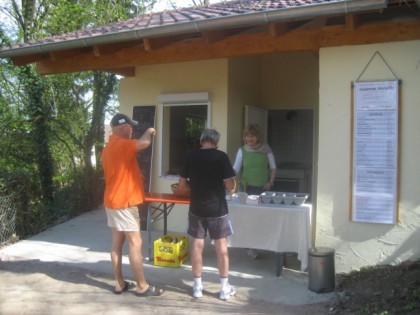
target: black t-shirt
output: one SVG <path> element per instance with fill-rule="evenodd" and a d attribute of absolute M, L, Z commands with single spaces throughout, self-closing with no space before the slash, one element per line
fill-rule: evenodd
<path fill-rule="evenodd" d="M 190 179 L 191 195 L 190 211 L 195 215 L 200 217 L 211 218 L 218 217 L 228 214 L 228 209 L 224 184 L 224 180 L 235 177 L 235 174 L 227 154 L 216 149 L 197 149 L 189 154 L 186 159 L 184 166 L 180 173 L 180 177 Z"/>

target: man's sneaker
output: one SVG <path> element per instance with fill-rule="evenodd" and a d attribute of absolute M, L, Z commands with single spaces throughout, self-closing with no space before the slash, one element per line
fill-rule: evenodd
<path fill-rule="evenodd" d="M 198 298 L 202 297 L 203 293 L 202 294 L 203 288 L 203 286 L 196 286 L 194 283 L 193 288 L 193 296 L 194 298 Z"/>
<path fill-rule="evenodd" d="M 248 248 L 247 251 L 247 255 L 252 258 L 255 259 L 259 258 L 258 257 L 258 252 L 254 249 L 252 249 Z"/>
<path fill-rule="evenodd" d="M 232 296 L 236 294 L 236 288 L 228 284 L 222 290 L 221 288 L 220 295 L 220 299 L 223 300 L 227 300 Z"/>

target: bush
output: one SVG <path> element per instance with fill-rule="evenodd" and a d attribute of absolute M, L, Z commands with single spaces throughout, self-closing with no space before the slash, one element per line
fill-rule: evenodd
<path fill-rule="evenodd" d="M 51 226 L 97 208 L 102 202 L 104 186 L 99 173 L 93 172 L 89 175 L 84 175 L 83 172 L 73 174 L 73 178 L 60 188 L 56 190 L 52 202 L 47 202 L 40 197 L 39 185 L 36 185 L 36 176 L 23 171 L 14 171 L 4 175 L 0 185 L 0 194 L 6 195 L 10 195 L 17 210 L 16 217 L 16 233 L 19 238 L 22 239 L 40 232 Z"/>

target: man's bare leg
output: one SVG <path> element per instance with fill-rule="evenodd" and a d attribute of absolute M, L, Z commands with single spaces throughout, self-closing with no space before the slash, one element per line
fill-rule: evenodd
<path fill-rule="evenodd" d="M 125 239 L 125 235 L 124 232 L 120 232 L 113 228 L 112 229 L 112 240 L 111 259 L 113 268 L 114 276 L 116 281 L 115 290 L 116 292 L 120 291 L 124 288 L 125 284 L 124 278 L 122 272 L 122 250 Z"/>
<path fill-rule="evenodd" d="M 218 268 L 220 277 L 224 278 L 228 277 L 229 271 L 229 260 L 227 244 L 227 238 L 220 238 L 222 239 L 214 240 L 214 241 L 217 259 Z"/>
<path fill-rule="evenodd" d="M 192 251 L 191 255 L 191 259 L 193 275 L 195 277 L 201 277 L 202 272 L 203 260 L 202 255 L 204 247 L 204 239 L 197 239 L 192 237 L 192 247 L 191 251 Z"/>
<path fill-rule="evenodd" d="M 146 280 L 144 274 L 143 262 L 142 257 L 142 241 L 141 237 L 140 232 L 125 232 L 129 247 L 129 259 L 131 268 L 134 275 L 136 279 L 137 285 L 137 292 L 141 293 L 148 289 L 149 285 Z"/>

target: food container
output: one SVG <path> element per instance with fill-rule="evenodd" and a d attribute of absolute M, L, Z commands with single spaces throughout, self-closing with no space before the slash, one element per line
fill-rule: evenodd
<path fill-rule="evenodd" d="M 284 202 L 285 193 L 281 192 L 277 192 L 273 197 L 272 199 L 275 204 L 283 204 Z"/>
<path fill-rule="evenodd" d="M 231 201 L 237 203 L 238 201 L 238 194 L 237 193 L 233 193 L 231 196 Z"/>
<path fill-rule="evenodd" d="M 286 193 L 283 198 L 283 203 L 287 205 L 291 205 L 294 204 L 296 194 L 292 193 Z"/>
<path fill-rule="evenodd" d="M 273 202 L 273 197 L 277 196 L 276 195 L 276 192 L 269 191 L 265 191 L 260 195 L 262 204 L 263 203 L 268 204 Z"/>
<path fill-rule="evenodd" d="M 289 205 L 295 205 L 299 206 L 303 204 L 305 202 L 309 195 L 308 194 L 298 193 L 286 193 L 283 199 L 284 204 Z"/>
<path fill-rule="evenodd" d="M 302 205 L 306 200 L 309 196 L 309 194 L 298 193 L 300 194 L 296 194 L 295 197 L 294 204 L 300 206 L 298 205 Z"/>
<path fill-rule="evenodd" d="M 246 199 L 246 204 L 253 205 L 258 205 L 260 200 L 260 195 L 248 195 Z"/>
<path fill-rule="evenodd" d="M 245 192 L 238 192 L 237 195 L 238 195 L 238 199 L 237 200 L 239 204 L 245 204 L 247 200 L 248 194 Z"/>

